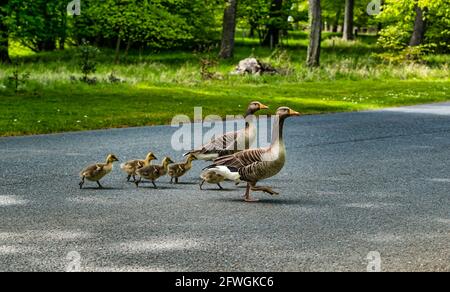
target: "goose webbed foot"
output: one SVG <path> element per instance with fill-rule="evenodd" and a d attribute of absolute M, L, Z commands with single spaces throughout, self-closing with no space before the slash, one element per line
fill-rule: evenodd
<path fill-rule="evenodd" d="M 259 202 L 259 200 L 252 197 L 251 194 L 252 189 L 253 191 L 254 185 L 249 183 L 248 182 L 246 192 L 244 196 L 244 200 L 245 202 L 252 203 Z"/>
<path fill-rule="evenodd" d="M 142 179 L 140 178 L 139 180 L 135 180 L 135 182 L 134 182 L 137 188 L 139 188 L 139 184 L 141 183 Z"/>
<path fill-rule="evenodd" d="M 270 187 L 259 187 L 253 186 L 251 190 L 253 191 L 257 191 L 266 193 L 274 196 L 275 195 L 279 195 L 279 193 L 275 191 Z"/>

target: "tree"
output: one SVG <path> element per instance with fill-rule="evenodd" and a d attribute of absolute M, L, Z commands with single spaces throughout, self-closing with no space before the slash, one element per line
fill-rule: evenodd
<path fill-rule="evenodd" d="M 310 67 L 316 67 L 320 65 L 321 38 L 322 28 L 322 21 L 321 0 L 309 0 L 309 9 L 310 33 L 308 50 L 307 55 L 307 65 Z"/>
<path fill-rule="evenodd" d="M 13 38 L 20 41 L 24 46 L 28 47 L 34 51 L 51 51 L 56 49 L 57 40 L 62 47 L 66 39 L 67 26 L 66 25 L 67 12 L 66 8 L 68 2 L 56 0 L 9 0 L 10 17 L 9 24 L 9 31 Z"/>
<path fill-rule="evenodd" d="M 234 53 L 235 35 L 236 28 L 237 8 L 237 4 L 238 6 L 237 0 L 226 0 L 225 8 L 224 12 L 223 21 L 223 25 L 222 40 L 220 54 L 221 58 L 225 59 L 233 57 Z"/>
<path fill-rule="evenodd" d="M 354 0 L 346 0 L 345 5 L 345 16 L 344 20 L 343 39 L 346 40 L 353 40 L 354 38 L 353 30 L 354 24 Z"/>
<path fill-rule="evenodd" d="M 273 47 L 279 44 L 280 40 L 280 28 L 283 24 L 283 13 L 282 8 L 283 10 L 283 0 L 272 0 L 271 4 L 269 16 L 269 22 L 267 26 L 268 27 L 268 31 L 262 45 Z"/>
<path fill-rule="evenodd" d="M 425 36 L 426 28 L 426 21 L 424 17 L 424 13 L 425 13 L 427 9 L 426 8 L 422 8 L 417 4 L 416 4 L 415 8 L 416 18 L 415 16 L 414 28 L 412 36 L 409 43 L 409 46 L 418 46 L 422 44 Z"/>
<path fill-rule="evenodd" d="M 384 5 L 381 14 L 377 16 L 376 21 L 382 23 L 383 28 L 380 32 L 378 42 L 380 46 L 391 51 L 399 52 L 403 50 L 410 45 L 419 44 L 425 49 L 424 52 L 432 52 L 445 54 L 450 52 L 450 15 L 450 0 L 384 0 Z"/>
<path fill-rule="evenodd" d="M 9 56 L 9 32 L 8 27 L 6 23 L 7 13 L 6 9 L 8 4 L 8 0 L 0 0 L 0 63 L 11 63 L 11 60 Z"/>

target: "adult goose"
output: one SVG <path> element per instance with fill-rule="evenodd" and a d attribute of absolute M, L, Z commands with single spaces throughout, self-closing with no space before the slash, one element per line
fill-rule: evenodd
<path fill-rule="evenodd" d="M 256 138 L 256 126 L 253 122 L 248 120 L 248 118 L 260 110 L 268 109 L 268 106 L 256 101 L 250 103 L 245 114 L 246 124 L 244 129 L 237 131 L 227 133 L 213 139 L 208 143 L 195 150 L 188 152 L 184 156 L 194 155 L 199 160 L 212 161 L 219 157 L 232 154 L 245 149 L 238 149 L 244 146 L 246 150 L 253 144 Z"/>
<path fill-rule="evenodd" d="M 277 110 L 275 122 L 273 126 L 273 131 L 272 142 L 270 146 L 266 148 L 252 149 L 236 153 L 232 155 L 217 158 L 214 162 L 214 166 L 225 166 L 228 170 L 228 176 L 232 177 L 239 173 L 240 180 L 247 182 L 247 189 L 244 197 L 246 202 L 258 202 L 251 195 L 251 191 L 258 191 L 267 193 L 273 195 L 279 195 L 270 187 L 266 187 L 256 186 L 258 181 L 272 177 L 278 174 L 284 168 L 286 157 L 286 150 L 283 138 L 283 128 L 286 118 L 293 116 L 299 116 L 299 113 L 287 107 L 282 107 Z"/>

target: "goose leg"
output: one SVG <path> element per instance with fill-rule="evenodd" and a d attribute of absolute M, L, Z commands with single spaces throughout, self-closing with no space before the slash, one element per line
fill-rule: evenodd
<path fill-rule="evenodd" d="M 170 184 L 174 184 L 173 183 L 174 178 L 172 177 L 171 176 Z"/>
<path fill-rule="evenodd" d="M 98 180 L 97 183 L 99 187 L 99 189 L 103 189 L 104 188 L 100 183 Z"/>
<path fill-rule="evenodd" d="M 136 176 L 135 175 L 131 176 L 133 177 L 133 181 L 136 182 Z"/>
<path fill-rule="evenodd" d="M 218 184 L 217 184 L 220 189 L 220 190 L 224 190 L 224 189 L 219 182 Z"/>
<path fill-rule="evenodd" d="M 247 186 L 246 192 L 244 197 L 244 201 L 247 202 L 251 203 L 254 202 L 258 202 L 259 200 L 252 197 L 251 195 L 251 191 L 255 184 L 248 183 Z"/>
<path fill-rule="evenodd" d="M 179 182 L 179 178 L 175 178 L 175 184 L 178 184 Z"/>
<path fill-rule="evenodd" d="M 155 189 L 157 189 L 157 187 L 155 183 L 156 182 L 152 180 L 152 183 Z"/>
<path fill-rule="evenodd" d="M 200 184 L 200 190 L 203 190 L 203 186 L 205 182 L 205 180 L 203 180 Z"/>
<path fill-rule="evenodd" d="M 80 183 L 79 182 L 80 189 L 82 189 L 85 182 L 85 177 L 83 176 Z"/>
<path fill-rule="evenodd" d="M 130 182 L 132 176 L 130 175 L 128 175 L 127 178 L 127 182 Z"/>
<path fill-rule="evenodd" d="M 274 191 L 271 187 L 266 187 L 258 186 L 260 187 L 254 186 L 251 187 L 252 191 L 257 191 L 267 193 L 271 195 L 279 195 L 279 193 Z"/>

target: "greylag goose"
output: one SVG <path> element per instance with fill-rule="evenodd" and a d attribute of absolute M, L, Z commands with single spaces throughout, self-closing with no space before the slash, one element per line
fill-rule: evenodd
<path fill-rule="evenodd" d="M 283 136 L 283 127 L 286 118 L 293 116 L 299 116 L 299 113 L 287 107 L 282 107 L 277 110 L 275 122 L 273 126 L 273 131 L 272 142 L 270 146 L 266 148 L 262 148 L 246 150 L 235 154 L 218 158 L 214 162 L 214 166 L 227 166 L 227 176 L 234 176 L 238 175 L 241 180 L 247 182 L 247 189 L 244 197 L 246 202 L 254 202 L 259 201 L 251 197 L 251 191 L 258 191 L 267 193 L 273 195 L 279 194 L 269 187 L 256 186 L 258 181 L 272 177 L 278 174 L 284 168 L 286 157 L 286 151 Z"/>
<path fill-rule="evenodd" d="M 168 157 L 165 157 L 163 160 L 161 165 L 149 165 L 139 169 L 136 172 L 138 176 L 140 176 L 139 180 L 135 182 L 135 183 L 138 188 L 143 178 L 147 179 L 151 181 L 155 189 L 157 188 L 155 181 L 161 177 L 166 175 L 168 172 L 169 163 L 170 164 L 174 162 Z"/>
<path fill-rule="evenodd" d="M 156 156 L 151 152 L 150 153 L 149 152 L 144 160 L 132 160 L 124 163 L 120 166 L 123 171 L 127 174 L 127 181 L 129 182 L 131 178 L 132 177 L 133 177 L 133 181 L 136 181 L 136 170 L 143 167 L 150 165 L 152 160 L 157 160 Z"/>
<path fill-rule="evenodd" d="M 171 182 L 172 184 L 175 179 L 175 183 L 178 184 L 179 180 L 179 178 L 185 175 L 192 167 L 192 161 L 197 160 L 195 156 L 191 154 L 189 155 L 188 155 L 185 162 L 181 163 L 173 164 L 169 166 L 168 173 L 171 178 Z"/>
<path fill-rule="evenodd" d="M 100 180 L 107 175 L 113 170 L 113 163 L 117 161 L 119 161 L 117 157 L 115 155 L 111 154 L 107 156 L 106 163 L 98 163 L 87 167 L 80 173 L 81 181 L 79 184 L 80 188 L 81 189 L 82 189 L 86 179 L 89 181 L 92 181 L 97 183 L 99 188 L 103 188 L 104 187 L 100 184 Z"/>
<path fill-rule="evenodd" d="M 191 151 L 184 155 L 187 156 L 192 154 L 199 160 L 212 161 L 217 158 L 225 155 L 229 155 L 245 149 L 242 149 L 238 149 L 242 144 L 247 149 L 253 144 L 256 138 L 256 125 L 252 122 L 247 121 L 247 118 L 253 115 L 259 110 L 268 109 L 268 106 L 256 101 L 250 103 L 245 114 L 246 122 L 245 129 L 228 133 L 213 139 L 208 143 L 200 147 L 199 149 Z"/>

